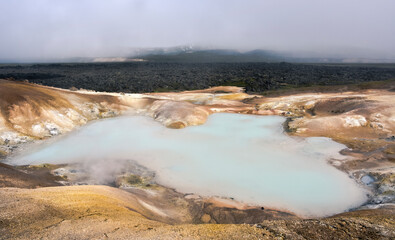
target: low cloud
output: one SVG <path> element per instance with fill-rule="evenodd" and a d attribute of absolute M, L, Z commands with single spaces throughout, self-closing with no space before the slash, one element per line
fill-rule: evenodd
<path fill-rule="evenodd" d="M 395 2 L 390 0 L 367 1 L 355 0 L 343 1 L 339 0 L 327 1 L 305 0 L 300 1 L 286 0 L 270 0 L 266 1 L 256 0 L 243 1 L 227 0 L 204 0 L 198 1 L 170 0 L 166 1 L 158 0 L 116 0 L 112 1 L 96 0 L 61 0 L 57 1 L 43 0 L 18 0 L 12 1 L 0 0 L 0 8 L 3 12 L 0 16 L 0 58 L 56 58 L 126 56 L 135 48 L 166 47 L 185 45 L 192 45 L 210 48 L 229 48 L 242 50 L 263 49 L 293 52 L 295 54 L 311 56 L 337 56 L 387 58 L 395 58 L 395 16 L 393 12 L 395 8 Z"/>

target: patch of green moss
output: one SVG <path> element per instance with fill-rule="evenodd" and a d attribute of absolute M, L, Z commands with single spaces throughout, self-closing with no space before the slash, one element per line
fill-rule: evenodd
<path fill-rule="evenodd" d="M 176 129 L 180 129 L 185 128 L 185 124 L 183 122 L 179 121 L 171 123 L 170 124 L 166 126 L 169 128 Z"/>
<path fill-rule="evenodd" d="M 7 156 L 7 152 L 2 150 L 0 150 L 0 159 L 1 159 Z"/>
<path fill-rule="evenodd" d="M 45 164 L 34 165 L 30 165 L 29 168 L 39 169 L 40 168 L 54 169 L 59 167 L 59 166 L 51 164 L 43 163 Z"/>
<path fill-rule="evenodd" d="M 118 187 L 127 186 L 131 186 L 140 188 L 145 189 L 157 189 L 159 186 L 155 184 L 150 183 L 150 179 L 149 178 L 145 178 L 134 174 L 130 174 L 119 177 L 117 181 L 117 185 Z"/>
<path fill-rule="evenodd" d="M 132 175 L 130 175 L 124 178 L 126 179 L 124 179 L 128 184 L 132 185 L 136 185 L 141 184 L 143 183 L 143 179 L 140 176 L 131 174 Z"/>
<path fill-rule="evenodd" d="M 382 184 L 391 185 L 395 184 L 395 174 L 390 174 L 385 176 L 384 176 L 380 183 Z"/>
<path fill-rule="evenodd" d="M 289 123 L 293 121 L 293 118 L 288 117 L 284 123 L 283 124 L 284 131 L 288 133 L 295 133 L 297 129 L 295 128 L 291 128 L 289 125 Z"/>

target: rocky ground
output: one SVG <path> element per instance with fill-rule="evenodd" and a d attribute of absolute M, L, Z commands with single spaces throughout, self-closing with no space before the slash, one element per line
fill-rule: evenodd
<path fill-rule="evenodd" d="M 126 114 L 142 114 L 153 118 L 168 127 L 177 128 L 203 124 L 209 115 L 218 112 L 226 112 L 265 115 L 281 115 L 289 118 L 284 126 L 289 134 L 299 136 L 322 136 L 329 137 L 348 146 L 342 153 L 354 157 L 342 162 L 332 160 L 332 164 L 372 190 L 369 203 L 358 210 L 323 219 L 300 219 L 293 215 L 276 211 L 241 205 L 229 199 L 214 198 L 206 199 L 190 194 L 182 194 L 155 184 L 150 180 L 148 172 L 142 173 L 131 172 L 116 179 L 113 186 L 58 186 L 75 184 L 83 180 L 72 174 L 73 166 L 34 166 L 16 167 L 0 164 L 0 239 L 71 238 L 79 239 L 104 238 L 148 238 L 155 239 L 180 238 L 267 239 L 390 239 L 395 237 L 394 205 L 395 113 L 395 83 L 386 89 L 336 93 L 304 93 L 271 97 L 245 94 L 239 87 L 217 87 L 205 90 L 173 93 L 127 94 L 64 90 L 21 82 L 0 80 L 0 154 L 3 158 L 22 148 L 28 148 L 31 143 L 69 132 L 92 120 Z"/>

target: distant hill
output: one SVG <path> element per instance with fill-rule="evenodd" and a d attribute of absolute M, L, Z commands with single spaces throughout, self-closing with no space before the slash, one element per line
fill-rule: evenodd
<path fill-rule="evenodd" d="M 279 62 L 302 63 L 395 63 L 395 59 L 382 59 L 354 57 L 355 58 L 318 56 L 320 55 L 316 53 L 304 54 L 299 54 L 269 50 L 263 50 L 259 49 L 251 51 L 245 52 L 229 49 L 207 49 L 189 46 L 178 46 L 180 47 L 141 49 L 134 49 L 133 54 L 130 54 L 129 58 L 143 59 L 147 61 L 158 62 L 187 62 L 196 63 L 203 62 L 201 63 L 220 62 L 229 63 L 234 62 Z"/>
<path fill-rule="evenodd" d="M 126 50 L 124 56 L 96 57 L 84 57 L 62 58 L 43 58 L 9 59 L 0 59 L 0 64 L 11 63 L 80 63 L 103 62 L 138 62 L 147 61 L 152 62 L 197 63 L 233 63 L 262 62 L 273 63 L 278 62 L 301 63 L 388 63 L 395 63 L 395 59 L 385 59 L 363 58 L 325 57 L 318 54 L 303 54 L 301 55 L 284 52 L 258 49 L 256 50 L 245 52 L 229 49 L 207 49 L 189 46 L 177 46 L 179 47 L 161 48 L 139 48 Z M 310 56 L 319 56 L 317 57 L 308 57 Z"/>
<path fill-rule="evenodd" d="M 161 48 L 145 49 L 140 49 L 134 52 L 134 54 L 130 58 L 135 58 L 153 62 L 175 62 L 204 63 L 221 62 L 225 63 L 260 62 L 279 62 L 302 63 L 394 63 L 395 59 L 348 58 L 338 57 L 337 58 L 331 57 L 300 57 L 296 55 L 287 53 L 268 50 L 263 50 L 259 49 L 247 52 L 242 52 L 234 50 L 214 49 L 202 49 L 190 47 Z"/>
<path fill-rule="evenodd" d="M 137 56 L 136 58 L 143 59 L 148 61 L 159 62 L 191 62 L 196 63 L 200 62 L 204 63 L 217 62 L 278 62 L 285 61 L 288 59 L 270 51 L 258 50 L 243 53 L 233 50 L 185 50 L 187 51 L 163 52 L 158 52 L 145 54 Z"/>

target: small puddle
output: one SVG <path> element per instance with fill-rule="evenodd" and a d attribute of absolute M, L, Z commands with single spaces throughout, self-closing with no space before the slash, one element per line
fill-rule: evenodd
<path fill-rule="evenodd" d="M 91 173 L 99 178 L 113 174 L 121 169 L 124 160 L 132 160 L 156 172 L 156 179 L 158 183 L 174 188 L 181 192 L 188 193 L 192 192 L 206 196 L 218 196 L 231 197 L 245 203 L 291 211 L 302 216 L 311 217 L 319 217 L 339 213 L 360 205 L 367 201 L 366 192 L 350 177 L 327 163 L 328 158 L 340 159 L 345 158 L 338 152 L 346 147 L 327 138 L 316 137 L 308 138 L 291 137 L 283 133 L 282 124 L 286 119 L 278 116 L 260 116 L 219 113 L 210 116 L 206 124 L 178 130 L 168 129 L 148 117 L 136 116 L 127 116 L 94 122 L 48 145 L 29 153 L 10 159 L 10 163 L 17 165 L 51 163 L 55 164 L 70 163 L 82 163 L 89 167 Z"/>

